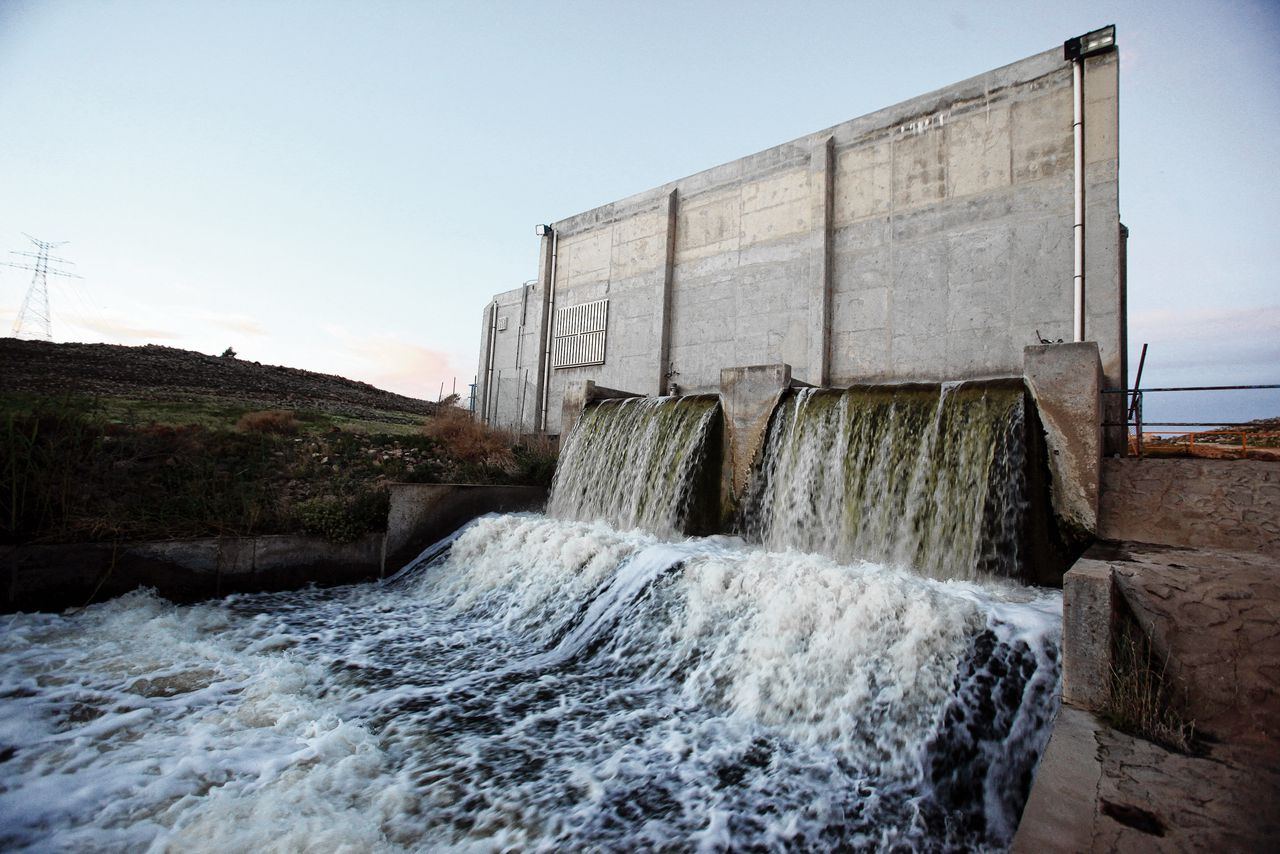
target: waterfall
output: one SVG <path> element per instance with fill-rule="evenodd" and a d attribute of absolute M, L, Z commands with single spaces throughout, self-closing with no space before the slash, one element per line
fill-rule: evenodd
<path fill-rule="evenodd" d="M 547 514 L 481 516 L 382 583 L 252 595 L 178 608 L 140 590 L 75 615 L 12 615 L 0 637 L 1 848 L 8 850 L 707 850 L 991 851 L 1011 842 L 1058 704 L 1062 593 L 990 578 L 1015 566 L 1023 506 L 1023 399 L 1020 385 L 965 385 L 801 391 L 775 411 L 747 505 L 746 527 L 765 547 L 727 536 L 681 537 L 717 475 L 719 407 L 713 397 L 616 399 L 589 407 L 565 442 Z"/>
<path fill-rule="evenodd" d="M 255 595 L 177 608 L 143 591 L 86 609 L 72 620 L 56 615 L 12 615 L 0 637 L 0 749 L 6 775 L 0 789 L 0 846 L 6 850 L 157 851 L 351 850 L 990 851 L 1009 845 L 1056 706 L 1061 593 L 1009 584 L 935 581 L 894 567 L 756 548 L 726 536 L 666 541 L 640 531 L 521 514 L 483 517 L 391 582 Z"/>
<path fill-rule="evenodd" d="M 973 579 L 985 576 L 1015 574 L 1018 566 L 1018 543 L 1024 504 L 1023 390 L 1009 383 L 963 384 L 935 386 L 860 386 L 845 390 L 803 389 L 776 411 L 743 513 L 745 532 L 771 549 L 795 548 L 844 560 L 858 558 L 904 566 L 931 577 Z"/>
<path fill-rule="evenodd" d="M 644 397 L 606 400 L 588 407 L 563 444 L 548 504 L 548 515 L 570 520 L 604 520 L 621 529 L 640 528 L 665 537 L 683 533 L 694 498 L 694 488 L 703 463 L 708 435 L 719 410 L 715 397 Z"/>

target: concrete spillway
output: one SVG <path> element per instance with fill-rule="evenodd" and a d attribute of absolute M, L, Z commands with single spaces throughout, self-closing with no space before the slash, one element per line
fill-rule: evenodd
<path fill-rule="evenodd" d="M 0 846 L 17 849 L 348 850 L 992 850 L 1011 840 L 1058 701 L 1061 595 L 989 578 L 983 556 L 1003 543 L 998 522 L 1018 508 L 1014 443 L 1022 406 L 1013 390 L 961 388 L 872 393 L 803 391 L 776 413 L 754 487 L 761 539 L 682 536 L 720 491 L 722 411 L 714 397 L 613 400 L 591 405 L 566 441 L 548 513 L 483 516 L 382 584 L 249 596 L 180 608 L 141 592 L 89 608 L 73 621 L 52 615 L 16 615 L 0 638 L 0 704 L 12 726 L 1 728 Z M 969 501 L 944 513 L 938 501 Z"/>
<path fill-rule="evenodd" d="M 713 396 L 696 397 L 630 398 L 603 401 L 588 408 L 562 448 L 547 513 L 571 521 L 601 519 L 621 529 L 640 528 L 663 536 L 685 532 L 691 508 L 697 498 L 694 488 L 704 465 L 709 435 L 718 415 L 718 404 Z"/>
<path fill-rule="evenodd" d="M 973 579 L 988 575 L 1015 575 L 1025 499 L 1023 390 L 1020 385 L 862 386 L 841 391 L 804 388 L 777 407 L 744 510 L 743 530 L 770 549 L 795 548 L 846 560 L 858 558 L 904 566 L 931 577 Z"/>

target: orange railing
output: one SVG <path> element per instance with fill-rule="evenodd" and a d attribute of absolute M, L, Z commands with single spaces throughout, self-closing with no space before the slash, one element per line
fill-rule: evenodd
<path fill-rule="evenodd" d="M 1280 460 L 1280 440 L 1273 444 L 1261 444 L 1258 440 L 1280 439 L 1280 432 L 1264 432 L 1233 429 L 1215 429 L 1202 431 L 1168 432 L 1137 434 L 1129 436 L 1129 450 L 1132 455 L 1172 456 L 1178 455 L 1214 457 L 1226 455 L 1235 458 L 1249 458 L 1251 450 L 1255 457 Z M 1239 437 L 1239 444 L 1228 444 L 1212 441 L 1196 443 L 1198 438 L 1218 436 L 1229 437 Z M 1249 441 L 1254 440 L 1254 447 L 1250 448 Z M 1178 437 L 1185 437 L 1185 441 L 1180 441 Z"/>

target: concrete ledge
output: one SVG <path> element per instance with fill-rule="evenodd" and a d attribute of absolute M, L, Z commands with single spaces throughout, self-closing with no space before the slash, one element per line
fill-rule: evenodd
<path fill-rule="evenodd" d="M 584 409 L 588 404 L 606 399 L 627 398 L 644 396 L 635 393 L 608 388 L 598 385 L 592 379 L 583 381 L 573 381 L 567 384 L 562 400 L 562 413 L 560 433 L 561 437 L 567 437 L 580 418 Z"/>
<path fill-rule="evenodd" d="M 1098 560 L 1081 559 L 1064 575 L 1063 583 L 1063 700 L 1086 709 L 1100 710 L 1109 702 L 1113 658 L 1112 633 L 1117 611 L 1117 593 L 1111 565 Z"/>
<path fill-rule="evenodd" d="M 311 583 L 328 586 L 374 579 L 381 575 L 384 534 L 376 533 L 349 544 L 337 544 L 319 538 L 299 535 L 275 535 L 246 538 L 228 537 L 191 540 L 11 546 L 0 549 L 0 571 L 4 572 L 5 592 L 4 611 L 57 611 L 109 599 L 143 586 L 152 587 L 171 601 L 190 602 L 236 593 L 295 589 Z"/>
<path fill-rule="evenodd" d="M 1053 724 L 1053 733 L 1038 766 L 1036 777 L 1010 850 L 1016 854 L 1043 854 L 1047 852 L 1085 852 L 1093 849 L 1096 830 L 1097 793 L 1102 775 L 1102 764 L 1099 758 L 1096 737 L 1098 722 L 1089 712 L 1063 704 Z"/>
<path fill-rule="evenodd" d="M 473 519 L 490 512 L 512 512 L 543 509 L 548 493 L 545 487 L 472 484 L 416 484 L 396 483 L 390 485 L 390 504 L 385 554 L 386 575 L 394 573 L 415 557 L 424 549 Z"/>
<path fill-rule="evenodd" d="M 1062 705 L 1010 850 L 1027 854 L 1102 852 L 1272 851 L 1280 828 L 1280 769 L 1272 762 L 1258 762 L 1254 756 L 1221 745 L 1208 757 L 1181 755 L 1110 728 L 1088 711 Z"/>
<path fill-rule="evenodd" d="M 1172 459 L 1143 459 L 1125 458 L 1103 460 L 1099 534 L 1104 538 L 1174 546 L 1246 551 L 1274 556 L 1280 555 L 1280 464 L 1253 460 Z"/>

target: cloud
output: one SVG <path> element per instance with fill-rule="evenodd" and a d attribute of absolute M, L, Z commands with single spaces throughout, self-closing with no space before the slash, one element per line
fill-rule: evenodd
<path fill-rule="evenodd" d="M 1132 351 L 1136 354 L 1144 341 L 1150 344 L 1146 369 L 1171 369 L 1219 377 L 1214 384 L 1239 384 L 1255 382 L 1275 382 L 1277 368 L 1280 364 L 1280 305 L 1238 308 L 1192 307 L 1183 308 L 1167 307 L 1136 313 L 1130 317 L 1129 338 Z"/>
<path fill-rule="evenodd" d="M 228 330 L 251 336 L 264 336 L 268 334 L 267 329 L 255 319 L 244 315 L 202 311 L 195 314 L 196 318 L 209 324 Z"/>
<path fill-rule="evenodd" d="M 184 337 L 173 331 L 139 325 L 118 316 L 113 317 L 104 314 L 94 317 L 81 317 L 68 324 L 82 328 L 106 337 L 109 343 L 149 342 L 159 340 L 176 340 Z"/>
<path fill-rule="evenodd" d="M 456 370 L 450 354 L 405 341 L 393 335 L 356 336 L 338 327 L 328 326 L 324 330 L 341 341 L 340 354 L 353 365 L 345 374 L 351 378 L 369 382 L 381 388 L 414 397 L 434 400 L 439 395 L 442 382 L 446 396 L 451 392 L 455 376 L 461 384 L 459 393 L 465 395 L 467 379 Z"/>

